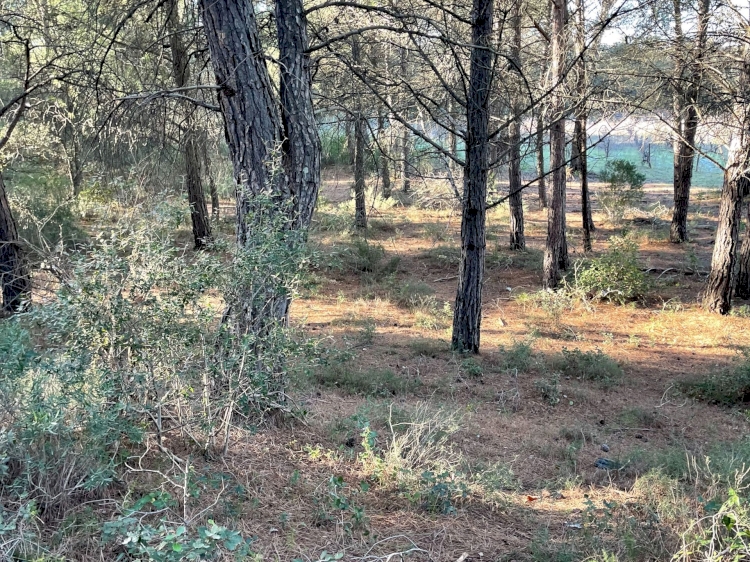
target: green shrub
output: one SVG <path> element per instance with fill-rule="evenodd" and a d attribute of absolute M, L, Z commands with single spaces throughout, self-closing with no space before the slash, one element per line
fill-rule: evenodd
<path fill-rule="evenodd" d="M 571 349 L 563 348 L 561 353 L 551 359 L 549 365 L 551 369 L 568 377 L 591 381 L 597 381 L 606 384 L 611 384 L 622 378 L 623 372 L 619 364 L 600 350 L 592 352 L 583 352 L 579 349 Z"/>
<path fill-rule="evenodd" d="M 646 276 L 641 270 L 637 261 L 637 245 L 629 239 L 614 236 L 610 241 L 610 249 L 600 257 L 577 263 L 574 274 L 573 289 L 591 299 L 605 299 L 621 304 L 641 298 L 648 292 L 648 282 Z"/>
<path fill-rule="evenodd" d="M 745 360 L 734 368 L 718 371 L 700 379 L 680 382 L 680 389 L 689 396 L 700 401 L 727 406 L 737 406 L 750 403 L 750 354 L 746 353 Z"/>
<path fill-rule="evenodd" d="M 607 213 L 610 221 L 618 224 L 622 219 L 627 208 L 636 205 L 643 196 L 643 184 L 645 180 L 645 175 L 639 172 L 635 164 L 625 160 L 616 159 L 607 162 L 600 175 L 601 180 L 605 185 L 598 191 L 598 201 Z"/>
<path fill-rule="evenodd" d="M 540 394 L 544 402 L 550 405 L 556 405 L 560 402 L 560 398 L 562 394 L 559 382 L 559 376 L 555 374 L 547 378 L 539 379 L 535 382 L 535 387 Z"/>
<path fill-rule="evenodd" d="M 533 353 L 531 343 L 527 341 L 514 341 L 512 345 L 508 347 L 501 345 L 499 351 L 501 357 L 499 367 L 503 370 L 516 370 L 521 373 L 526 370 L 531 366 Z"/>
<path fill-rule="evenodd" d="M 397 255 L 386 260 L 386 254 L 385 250 L 381 245 L 375 244 L 370 244 L 365 238 L 357 238 L 345 248 L 341 255 L 342 260 L 344 264 L 349 270 L 365 274 L 367 278 L 373 281 L 377 281 L 395 272 L 398 268 L 401 259 Z"/>

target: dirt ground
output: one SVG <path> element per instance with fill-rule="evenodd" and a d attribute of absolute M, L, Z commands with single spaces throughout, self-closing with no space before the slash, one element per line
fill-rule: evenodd
<path fill-rule="evenodd" d="M 304 419 L 261 430 L 252 435 L 238 433 L 224 462 L 242 489 L 223 501 L 237 510 L 246 534 L 257 537 L 254 547 L 267 560 L 325 560 L 322 552 L 342 554 L 344 560 L 428 560 L 441 561 L 591 559 L 589 555 L 551 556 L 557 547 L 577 540 L 608 502 L 634 507 L 644 500 L 636 479 L 642 474 L 637 459 L 672 447 L 692 452 L 748 434 L 748 418 L 738 411 L 691 400 L 677 390 L 676 383 L 733 363 L 750 337 L 750 320 L 743 317 L 721 317 L 703 312 L 697 303 L 710 262 L 719 190 L 695 188 L 689 221 L 691 241 L 680 246 L 668 243 L 670 185 L 647 185 L 640 212 L 627 215 L 624 226 L 610 226 L 601 212 L 595 212 L 594 255 L 606 250 L 608 239 L 627 228 L 639 243 L 639 261 L 654 285 L 644 302 L 621 306 L 604 302 L 578 303 L 558 314 L 516 299 L 519 294 L 539 292 L 546 217 L 532 192 L 524 196 L 528 251 L 518 256 L 507 250 L 507 210 L 497 207 L 488 217 L 488 266 L 484 289 L 481 352 L 475 363 L 481 375 L 467 376 L 465 360 L 449 352 L 450 320 L 431 326 L 419 321 L 414 310 L 400 305 L 389 296 L 407 283 L 423 282 L 431 288 L 436 303 L 453 303 L 457 271 L 453 262 L 435 257 L 437 248 L 458 246 L 460 217 L 456 210 L 396 206 L 371 211 L 367 242 L 401 258 L 387 286 L 350 270 L 322 266 L 315 271 L 316 283 L 292 304 L 293 324 L 325 348 L 346 352 L 339 361 L 350 371 L 390 370 L 402 379 L 418 382 L 408 392 L 390 396 L 363 396 L 302 379 L 294 384 L 293 400 L 308 413 Z M 395 407 L 407 410 L 423 403 L 459 414 L 462 428 L 450 438 L 450 449 L 461 457 L 467 472 L 490 466 L 506 466 L 516 483 L 491 497 L 470 491 L 454 501 L 448 514 L 425 511 L 398 487 L 378 482 L 365 467 L 363 442 L 351 416 Z M 623 366 L 624 378 L 610 387 L 571 376 L 559 378 L 559 403 L 552 405 L 541 394 L 539 381 L 547 377 L 546 362 L 564 349 L 603 352 Z M 582 258 L 578 188 L 574 181 L 567 192 L 570 260 Z M 518 341 L 532 342 L 531 366 L 523 372 L 503 368 L 505 350 Z M 664 552 L 656 543 L 674 541 L 658 529 L 626 559 L 660 560 Z M 322 196 L 333 204 L 349 200 L 349 181 L 329 173 Z M 324 257 L 351 239 L 341 233 L 318 230 L 311 237 Z M 364 510 L 364 523 L 350 524 L 351 511 L 330 504 L 340 496 Z M 620 470 L 603 470 L 594 465 L 601 456 L 619 462 Z M 387 430 L 378 430 L 377 445 L 387 443 Z"/>

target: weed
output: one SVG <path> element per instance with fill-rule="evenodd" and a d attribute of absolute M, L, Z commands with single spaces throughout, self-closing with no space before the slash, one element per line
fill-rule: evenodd
<path fill-rule="evenodd" d="M 617 422 L 624 427 L 629 428 L 658 428 L 662 425 L 656 413 L 652 411 L 645 410 L 641 408 L 630 408 L 619 413 L 616 418 Z"/>
<path fill-rule="evenodd" d="M 499 366 L 502 370 L 515 370 L 518 372 L 523 372 L 531 366 L 533 353 L 530 341 L 518 341 L 514 340 L 513 344 L 508 347 L 501 345 L 499 351 L 501 358 Z"/>
<path fill-rule="evenodd" d="M 561 373 L 566 376 L 583 380 L 600 382 L 606 385 L 613 384 L 623 377 L 623 371 L 619 364 L 601 351 L 583 352 L 577 348 L 570 350 L 564 347 L 561 352 L 550 360 L 550 368 Z"/>
<path fill-rule="evenodd" d="M 410 280 L 407 280 L 391 291 L 392 299 L 400 306 L 411 308 L 416 308 L 422 305 L 425 300 L 434 295 L 434 290 L 426 283 L 419 281 L 415 282 Z"/>
<path fill-rule="evenodd" d="M 619 237 L 612 237 L 610 241 L 610 249 L 600 257 L 591 260 L 578 262 L 574 269 L 573 290 L 590 299 L 608 300 L 621 304 L 641 298 L 645 295 L 648 289 L 647 279 L 637 262 L 637 245 L 630 239 Z"/>
<path fill-rule="evenodd" d="M 483 373 L 483 368 L 476 360 L 472 358 L 468 358 L 461 362 L 460 369 L 461 374 L 466 376 L 469 378 L 478 378 L 482 377 Z"/>
<path fill-rule="evenodd" d="M 345 249 L 341 256 L 344 266 L 352 271 L 367 274 L 367 279 L 371 281 L 376 281 L 386 277 L 396 271 L 400 262 L 398 255 L 386 260 L 386 251 L 382 246 L 375 244 L 370 244 L 365 238 L 357 238 L 350 244 Z"/>
<path fill-rule="evenodd" d="M 424 235 L 434 242 L 448 242 L 453 239 L 449 230 L 450 224 L 443 225 L 439 223 L 428 223 L 424 225 Z"/>
<path fill-rule="evenodd" d="M 565 312 L 573 310 L 575 301 L 567 292 L 563 291 L 540 290 L 534 293 L 520 293 L 515 296 L 515 300 L 525 309 L 532 308 L 537 308 L 543 311 L 553 322 L 556 326 L 560 325 L 562 316 Z"/>
<path fill-rule="evenodd" d="M 729 315 L 735 317 L 746 318 L 750 317 L 750 305 L 742 305 L 738 307 L 733 307 L 730 311 Z"/>
<path fill-rule="evenodd" d="M 561 392 L 558 374 L 551 375 L 552 376 L 535 381 L 535 386 L 544 401 L 548 404 L 553 406 L 558 404 L 560 402 Z"/>
<path fill-rule="evenodd" d="M 457 475 L 447 471 L 437 474 L 429 470 L 422 472 L 419 483 L 419 491 L 408 495 L 410 500 L 428 512 L 449 515 L 457 513 L 454 503 L 457 499 L 467 498 L 468 493 L 468 486 Z"/>
<path fill-rule="evenodd" d="M 342 363 L 335 363 L 319 368 L 314 376 L 317 382 L 323 386 L 336 388 L 346 393 L 376 397 L 387 397 L 411 392 L 419 386 L 420 382 L 415 379 L 408 379 L 397 376 L 394 372 L 388 369 L 378 369 L 356 370 Z"/>

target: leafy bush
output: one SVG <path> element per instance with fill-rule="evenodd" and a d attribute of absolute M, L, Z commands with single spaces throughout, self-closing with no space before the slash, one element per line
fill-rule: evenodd
<path fill-rule="evenodd" d="M 606 384 L 611 384 L 623 377 L 623 371 L 619 364 L 600 350 L 592 352 L 583 352 L 579 349 L 571 349 L 563 348 L 560 354 L 550 359 L 550 368 L 572 378 L 579 378 L 583 380 L 596 381 Z"/>
<path fill-rule="evenodd" d="M 556 405 L 560 402 L 560 398 L 562 394 L 559 382 L 559 376 L 556 374 L 552 375 L 552 376 L 535 381 L 535 386 L 542 398 L 544 402 L 552 406 Z"/>
<path fill-rule="evenodd" d="M 626 160 L 616 159 L 607 162 L 600 175 L 601 180 L 605 185 L 598 191 L 598 201 L 607 213 L 610 221 L 618 224 L 622 219 L 627 208 L 638 203 L 643 196 L 643 184 L 646 176 L 638 171 L 636 165 Z"/>
<path fill-rule="evenodd" d="M 527 341 L 514 341 L 512 345 L 508 347 L 501 345 L 499 351 L 501 358 L 499 367 L 504 370 L 510 370 L 514 369 L 520 372 L 527 370 L 531 365 L 533 353 L 531 343 Z"/>
<path fill-rule="evenodd" d="M 346 248 L 342 255 L 343 261 L 349 270 L 366 274 L 372 280 L 376 281 L 393 273 L 397 270 L 400 260 L 397 255 L 386 260 L 386 253 L 384 248 L 377 244 L 370 244 L 365 238 L 357 238 Z"/>
<path fill-rule="evenodd" d="M 4 406 L 0 414 L 0 497 L 7 510 L 2 520 L 24 522 L 22 511 L 33 512 L 36 505 L 46 523 L 55 523 L 73 505 L 102 495 L 132 469 L 124 464 L 129 455 L 142 456 L 143 463 L 160 461 L 146 451 L 157 451 L 168 461 L 158 469 L 165 481 L 154 484 L 177 488 L 183 498 L 191 465 L 170 452 L 168 442 L 191 443 L 200 451 L 226 448 L 233 419 L 258 420 L 267 410 L 283 408 L 283 381 L 287 364 L 296 350 L 282 325 L 269 323 L 262 331 L 237 337 L 229 322 L 219 322 L 221 302 L 217 295 L 236 305 L 243 290 L 259 297 L 253 306 L 269 295 L 253 291 L 260 286 L 277 294 L 292 294 L 299 271 L 299 254 L 294 243 L 273 231 L 256 236 L 255 245 L 237 253 L 229 266 L 219 253 L 204 252 L 185 257 L 171 242 L 168 231 L 150 225 L 165 225 L 162 216 L 144 216 L 144 224 L 120 225 L 98 237 L 87 257 L 72 261 L 73 271 L 54 301 L 23 316 L 0 324 L 0 396 Z M 175 532 L 171 527 L 155 523 L 146 531 L 154 537 Z M 23 536 L 16 535 L 6 540 L 24 545 Z M 28 532 L 29 526 L 15 526 L 16 533 Z M 182 533 L 171 538 L 182 544 Z"/>
<path fill-rule="evenodd" d="M 610 241 L 610 249 L 601 256 L 588 261 L 579 262 L 576 266 L 574 274 L 573 289 L 589 298 L 609 300 L 621 304 L 643 297 L 648 291 L 648 282 L 646 276 L 641 270 L 637 261 L 637 245 L 627 238 L 613 237 Z"/>

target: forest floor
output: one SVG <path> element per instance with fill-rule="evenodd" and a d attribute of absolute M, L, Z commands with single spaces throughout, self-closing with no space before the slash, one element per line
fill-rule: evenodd
<path fill-rule="evenodd" d="M 306 417 L 248 435 L 238 433 L 224 461 L 226 471 L 241 483 L 241 492 L 224 494 L 221 504 L 247 535 L 257 536 L 254 548 L 266 560 L 326 560 L 340 554 L 344 560 L 667 560 L 680 548 L 680 534 L 705 511 L 705 494 L 728 489 L 733 472 L 750 459 L 748 410 L 693 400 L 681 385 L 740 365 L 750 336 L 750 319 L 741 315 L 722 317 L 704 312 L 697 303 L 710 262 L 720 190 L 695 188 L 691 205 L 689 242 L 678 246 L 668 242 L 671 196 L 668 185 L 647 185 L 640 210 L 627 213 L 622 225 L 609 225 L 601 212 L 595 212 L 594 257 L 606 251 L 610 237 L 625 235 L 637 243 L 639 263 L 651 283 L 643 299 L 622 305 L 541 292 L 541 264 L 547 218 L 532 192 L 524 196 L 527 251 L 509 252 L 507 208 L 501 205 L 490 212 L 480 355 L 466 358 L 450 352 L 451 304 L 456 293 L 460 214 L 451 203 L 406 206 L 379 203 L 370 210 L 370 226 L 363 236 L 345 232 L 352 214 L 348 179 L 328 174 L 312 240 L 319 266 L 292 307 L 292 323 L 316 343 L 318 362 L 293 376 L 291 395 Z M 568 194 L 568 241 L 572 264 L 582 258 L 578 184 L 571 181 Z M 611 462 L 608 469 L 595 466 L 600 458 Z"/>

